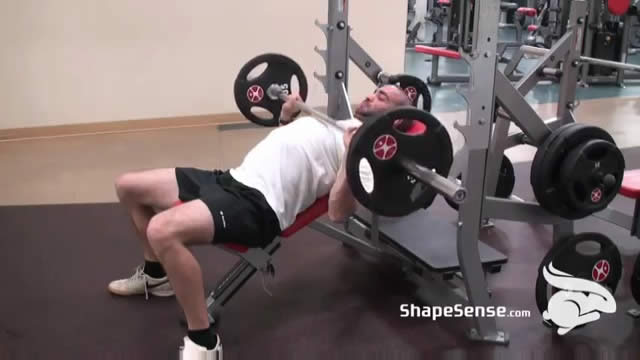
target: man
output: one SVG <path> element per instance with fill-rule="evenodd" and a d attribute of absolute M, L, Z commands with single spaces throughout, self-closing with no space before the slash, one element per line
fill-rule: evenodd
<path fill-rule="evenodd" d="M 329 206 L 328 215 L 332 221 L 342 221 L 355 211 L 356 203 L 347 182 L 345 172 L 345 152 L 357 127 L 364 121 L 393 107 L 412 104 L 404 92 L 396 86 L 388 85 L 379 88 L 359 104 L 354 115 L 357 119 L 345 120 L 350 129 L 343 133 L 310 117 L 295 118 L 297 95 L 291 95 L 282 107 L 281 121 L 288 124 L 272 131 L 246 155 L 241 165 L 228 171 L 187 168 L 158 169 L 124 174 L 117 179 L 115 186 L 118 197 L 129 213 L 143 249 L 144 262 L 130 278 L 112 281 L 108 288 L 114 294 L 126 296 L 135 295 L 176 296 L 185 314 L 188 324 L 188 334 L 184 339 L 184 360 L 214 357 L 222 352 L 220 338 L 210 327 L 200 266 L 187 247 L 196 245 L 219 244 L 229 242 L 239 243 L 252 247 L 263 247 L 294 222 L 296 216 L 319 198 L 329 193 Z"/>

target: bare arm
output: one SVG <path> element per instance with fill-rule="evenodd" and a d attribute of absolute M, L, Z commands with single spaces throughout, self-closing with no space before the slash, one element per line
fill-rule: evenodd
<path fill-rule="evenodd" d="M 301 111 L 297 109 L 296 102 L 296 100 L 302 101 L 301 97 L 296 93 L 288 96 L 282 107 L 280 117 L 280 122 L 283 126 L 291 122 L 299 115 Z"/>
<path fill-rule="evenodd" d="M 337 174 L 336 180 L 330 191 L 329 198 L 329 206 L 328 215 L 331 221 L 336 222 L 341 222 L 354 213 L 357 207 L 357 201 L 354 196 L 348 183 L 346 175 L 346 155 L 342 161 Z M 344 140 L 347 150 L 351 139 L 357 128 L 353 128 L 345 131 Z"/>
<path fill-rule="evenodd" d="M 352 193 L 346 178 L 346 171 L 344 161 L 338 172 L 336 181 L 331 189 L 329 197 L 329 206 L 328 215 L 331 221 L 336 222 L 342 222 L 356 211 L 357 202 Z"/>

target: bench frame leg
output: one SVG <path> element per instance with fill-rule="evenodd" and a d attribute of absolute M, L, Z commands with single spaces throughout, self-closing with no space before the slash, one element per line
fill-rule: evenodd
<path fill-rule="evenodd" d="M 218 282 L 214 288 L 209 294 L 206 300 L 207 308 L 210 322 L 214 323 L 216 318 L 216 314 L 220 314 L 225 305 L 237 292 L 257 271 L 257 267 L 244 257 L 242 253 L 233 253 L 241 257 L 235 264 Z M 281 240 L 278 236 L 273 242 L 262 250 L 270 257 L 281 247 Z"/>

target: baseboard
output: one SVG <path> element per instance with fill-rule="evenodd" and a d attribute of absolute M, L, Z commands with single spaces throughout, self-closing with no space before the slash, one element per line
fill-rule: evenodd
<path fill-rule="evenodd" d="M 186 127 L 215 126 L 223 124 L 248 122 L 245 117 L 238 113 L 229 113 L 225 114 L 218 114 L 172 117 L 106 122 L 49 126 L 8 129 L 0 129 L 0 141 L 11 141 L 44 138 L 115 133 L 121 133 Z"/>

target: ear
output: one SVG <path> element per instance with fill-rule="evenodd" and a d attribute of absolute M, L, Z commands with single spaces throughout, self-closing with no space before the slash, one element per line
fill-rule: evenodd
<path fill-rule="evenodd" d="M 405 91 L 405 90 L 398 85 L 396 85 L 396 87 L 401 94 L 398 97 L 397 105 L 400 106 L 412 106 L 413 104 L 409 96 Z"/>

